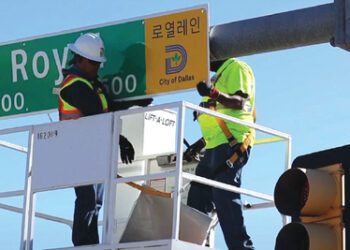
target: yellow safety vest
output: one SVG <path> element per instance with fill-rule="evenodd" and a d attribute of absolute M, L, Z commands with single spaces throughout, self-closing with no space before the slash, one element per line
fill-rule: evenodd
<path fill-rule="evenodd" d="M 77 119 L 84 116 L 81 111 L 77 108 L 73 106 L 68 103 L 59 95 L 59 118 L 60 120 L 64 120 Z M 87 80 L 86 79 L 76 75 L 72 74 L 68 74 L 64 80 L 61 85 L 61 90 L 77 81 L 79 81 L 83 82 L 93 90 L 95 90 L 94 89 L 91 83 Z M 98 96 L 101 102 L 103 109 L 104 112 L 108 112 L 108 103 L 105 96 L 102 91 L 101 89 L 97 89 L 96 93 Z"/>
<path fill-rule="evenodd" d="M 216 111 L 231 116 L 250 122 L 254 122 L 255 96 L 255 79 L 251 69 L 247 64 L 239 60 L 232 58 L 230 58 L 221 66 L 217 72 L 218 77 L 215 81 L 215 87 L 221 92 L 229 94 L 233 94 L 237 91 L 241 90 L 243 93 L 247 93 L 249 96 L 245 106 L 244 106 L 243 110 L 236 110 L 225 107 L 216 101 Z M 227 137 L 215 117 L 205 114 L 201 114 L 198 118 L 203 136 L 206 142 L 206 148 L 208 149 L 216 147 L 224 143 L 227 143 Z M 237 141 L 238 142 L 244 142 L 248 136 L 251 135 L 249 142 L 249 147 L 254 144 L 255 131 L 249 127 L 235 123 L 225 121 L 226 124 L 229 130 Z M 204 97 L 202 102 L 208 102 L 209 97 Z"/>

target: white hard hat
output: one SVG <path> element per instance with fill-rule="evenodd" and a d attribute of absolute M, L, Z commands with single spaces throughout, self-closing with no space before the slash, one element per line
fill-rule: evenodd
<path fill-rule="evenodd" d="M 106 60 L 105 56 L 104 55 L 104 44 L 102 40 L 99 35 L 100 34 L 91 33 L 87 33 L 82 35 L 78 38 L 77 39 L 74 44 L 69 44 L 68 46 L 70 50 L 79 55 L 90 60 L 100 62 L 105 62 Z"/>

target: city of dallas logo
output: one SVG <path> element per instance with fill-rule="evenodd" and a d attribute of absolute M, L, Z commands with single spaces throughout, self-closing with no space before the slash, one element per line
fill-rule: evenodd
<path fill-rule="evenodd" d="M 169 45 L 165 47 L 166 53 L 172 53 L 172 57 L 169 57 L 165 59 L 166 69 L 166 74 L 173 74 L 181 72 L 185 67 L 187 62 L 187 54 L 186 50 L 182 45 L 178 44 L 173 44 L 175 45 Z"/>

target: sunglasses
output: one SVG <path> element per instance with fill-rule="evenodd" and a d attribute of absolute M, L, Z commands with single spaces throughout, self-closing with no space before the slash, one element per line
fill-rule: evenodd
<path fill-rule="evenodd" d="M 100 62 L 99 62 L 88 59 L 89 63 L 92 65 L 96 66 L 102 63 Z"/>

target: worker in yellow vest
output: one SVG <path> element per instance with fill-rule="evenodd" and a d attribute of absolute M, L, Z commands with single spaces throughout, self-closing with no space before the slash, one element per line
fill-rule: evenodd
<path fill-rule="evenodd" d="M 107 61 L 104 55 L 104 43 L 98 34 L 90 33 L 79 36 L 74 44 L 69 44 L 69 49 L 75 54 L 69 64 L 74 64 L 68 69 L 63 69 L 63 74 L 65 77 L 61 85 L 59 96 L 59 117 L 61 121 L 73 119 L 127 108 L 133 105 L 147 106 L 153 99 L 145 99 L 141 101 L 117 102 L 111 102 L 108 98 L 101 82 L 98 77 L 98 72 L 100 68 L 100 64 Z M 99 243 L 98 228 L 98 214 L 102 205 L 103 193 L 103 184 L 90 185 L 75 187 L 76 198 L 72 234 L 72 241 L 75 246 Z M 122 162 L 127 164 L 132 162 L 134 158 L 134 150 L 133 146 L 124 136 L 120 135 L 119 143 Z"/>
<path fill-rule="evenodd" d="M 247 163 L 250 153 L 251 148 L 254 142 L 255 131 L 247 126 L 218 119 L 213 116 L 201 113 L 198 117 L 204 140 L 199 140 L 186 150 L 185 155 L 189 153 L 193 154 L 199 151 L 202 147 L 206 147 L 204 156 L 199 163 L 196 169 L 196 175 L 239 187 L 241 186 L 241 175 L 243 166 Z M 255 94 L 255 79 L 251 68 L 244 62 L 233 58 L 224 61 L 212 62 L 210 66 L 212 71 L 216 72 L 211 83 L 201 82 L 197 83 L 197 90 L 202 97 L 203 95 L 203 100 L 200 106 L 212 109 L 224 114 L 249 122 L 254 122 Z M 188 196 L 188 205 L 205 213 L 210 213 L 215 207 L 228 249 L 233 250 L 249 250 L 254 249 L 252 241 L 246 231 L 244 224 L 240 194 L 229 192 L 221 189 L 215 188 L 194 182 L 192 181 Z"/>

